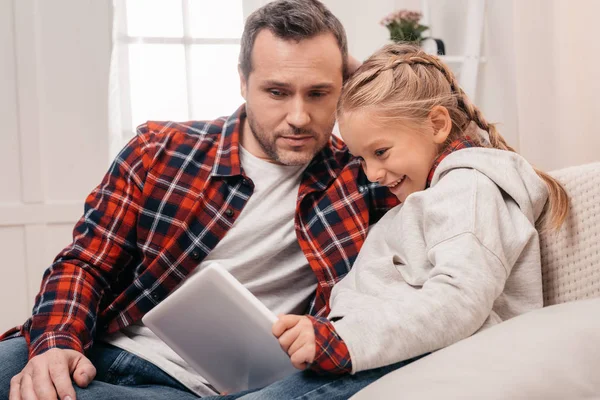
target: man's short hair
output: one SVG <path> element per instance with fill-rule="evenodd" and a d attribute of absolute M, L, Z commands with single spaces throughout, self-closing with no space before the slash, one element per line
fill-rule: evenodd
<path fill-rule="evenodd" d="M 256 37 L 261 30 L 266 29 L 270 30 L 276 37 L 287 40 L 300 40 L 312 38 L 320 34 L 329 32 L 333 34 L 337 41 L 343 59 L 343 79 L 347 79 L 348 73 L 347 58 L 348 54 L 346 33 L 341 23 L 329 10 L 324 4 L 317 0 L 277 0 L 269 3 L 253 12 L 247 19 L 241 41 L 241 47 L 239 61 L 240 69 L 247 80 L 252 69 L 252 51 Z"/>

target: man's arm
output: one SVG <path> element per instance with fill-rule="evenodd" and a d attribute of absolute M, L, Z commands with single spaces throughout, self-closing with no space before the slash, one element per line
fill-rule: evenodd
<path fill-rule="evenodd" d="M 129 264 L 134 256 L 136 243 L 136 222 L 145 174 L 144 156 L 142 150 L 143 140 L 138 136 L 131 140 L 116 158 L 102 181 L 86 199 L 85 212 L 74 228 L 73 242 L 60 253 L 51 267 L 46 270 L 36 299 L 32 317 L 26 326 L 30 338 L 29 354 L 31 358 L 53 348 L 70 349 L 81 352 L 90 346 L 95 332 L 99 302 L 118 273 Z"/>
<path fill-rule="evenodd" d="M 95 378 L 96 371 L 91 362 L 81 353 L 92 344 L 100 300 L 120 271 L 129 265 L 135 254 L 135 229 L 148 162 L 142 149 L 145 142 L 141 135 L 131 140 L 116 158 L 101 183 L 86 199 L 85 212 L 75 227 L 72 244 L 63 250 L 44 274 L 40 291 L 36 298 L 32 316 L 23 328 L 29 341 L 29 361 L 20 373 L 11 379 L 9 399 L 14 400 L 33 398 L 76 398 L 72 380 L 80 387 L 85 387 Z"/>

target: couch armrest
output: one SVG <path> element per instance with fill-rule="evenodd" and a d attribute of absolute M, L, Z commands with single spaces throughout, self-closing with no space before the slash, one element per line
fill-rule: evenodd
<path fill-rule="evenodd" d="M 522 315 L 488 329 L 417 361 L 387 375 L 360 391 L 352 400 L 390 399 L 494 399 L 530 400 L 535 399 L 552 400 L 596 398 L 600 392 L 600 328 L 600 298 L 551 306 Z"/>

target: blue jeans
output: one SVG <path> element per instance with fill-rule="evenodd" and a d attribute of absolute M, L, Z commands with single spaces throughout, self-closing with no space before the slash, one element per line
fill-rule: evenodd
<path fill-rule="evenodd" d="M 174 379 L 152 364 L 134 355 L 116 347 L 98 341 L 86 355 L 96 368 L 97 373 L 95 378 L 87 388 L 83 389 L 73 383 L 76 393 L 77 400 L 97 400 L 138 399 L 161 400 L 167 399 L 180 400 L 195 400 L 199 398 Z M 28 355 L 27 346 L 24 338 L 13 338 L 0 343 L 0 395 L 0 399 L 8 397 L 11 378 L 22 370 L 27 362 Z"/>
<path fill-rule="evenodd" d="M 373 382 L 385 375 L 422 357 L 420 356 L 415 358 L 384 367 L 360 372 L 354 375 L 347 374 L 341 375 L 320 375 L 310 371 L 302 371 L 259 390 L 218 397 L 211 397 L 207 399 L 232 400 L 310 400 L 315 399 L 338 400 L 346 400 Z"/>
<path fill-rule="evenodd" d="M 198 399 L 198 397 L 174 379 L 152 364 L 128 352 L 108 344 L 98 342 L 86 355 L 97 369 L 96 377 L 88 387 L 83 389 L 73 384 L 78 400 L 106 399 L 142 399 L 157 400 L 162 399 L 179 400 Z M 310 371 L 299 372 L 262 389 L 223 396 L 204 397 L 203 400 L 231 400 L 235 399 L 246 400 L 278 400 L 307 399 L 345 400 L 382 376 L 419 358 L 417 358 L 381 368 L 361 372 L 354 375 L 326 376 L 316 374 Z M 11 378 L 22 370 L 27 362 L 27 347 L 24 338 L 13 338 L 0 343 L 0 399 L 8 396 Z"/>

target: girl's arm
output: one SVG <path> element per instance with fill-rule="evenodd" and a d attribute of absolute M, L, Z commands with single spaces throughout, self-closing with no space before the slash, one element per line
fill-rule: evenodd
<path fill-rule="evenodd" d="M 332 317 L 339 318 L 332 323 L 336 333 L 348 348 L 352 366 L 352 373 L 388 365 L 445 347 L 471 335 L 481 328 L 488 319 L 496 322 L 507 318 L 492 311 L 504 290 L 507 279 L 515 264 L 520 260 L 519 284 L 508 288 L 511 297 L 522 310 L 537 306 L 538 298 L 535 293 L 539 285 L 541 301 L 541 274 L 535 248 L 539 248 L 538 236 L 532 221 L 524 215 L 524 211 L 513 199 L 506 195 L 489 179 L 474 171 L 463 170 L 450 173 L 444 184 L 404 205 L 402 218 L 393 221 L 384 234 L 391 248 L 389 262 L 379 262 L 375 259 L 365 260 L 355 266 L 350 280 L 340 282 L 331 299 Z M 406 254 L 408 250 L 415 252 L 420 242 L 423 248 L 424 255 L 406 260 L 407 265 L 391 263 L 392 254 Z M 359 289 L 368 285 L 370 273 L 380 277 L 387 276 L 388 282 L 379 292 Z M 423 280 L 409 283 L 404 280 L 403 267 L 409 273 L 412 268 L 416 274 L 422 268 Z M 499 305 L 511 315 L 510 305 Z M 418 226 L 427 226 L 421 237 Z M 388 269 L 388 274 L 382 274 L 381 268 Z"/>
<path fill-rule="evenodd" d="M 341 319 L 333 324 L 337 333 L 348 346 L 354 373 L 391 364 L 448 346 L 475 333 L 484 323 L 491 312 L 495 300 L 502 292 L 507 274 L 506 270 L 497 257 L 482 245 L 472 233 L 465 233 L 439 244 L 430 250 L 429 256 L 436 264 L 428 279 L 420 289 L 408 291 L 405 297 L 393 299 L 382 299 L 376 308 L 365 308 L 349 312 Z M 339 293 L 336 301 L 342 301 L 345 296 L 362 296 L 356 292 L 344 291 Z"/>

